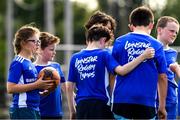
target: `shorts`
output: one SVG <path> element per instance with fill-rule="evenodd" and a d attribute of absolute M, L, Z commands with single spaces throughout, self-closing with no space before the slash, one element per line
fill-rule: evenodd
<path fill-rule="evenodd" d="M 118 115 L 114 113 L 114 116 L 115 120 L 130 120 L 126 118 L 125 118 L 122 116 Z"/>
<path fill-rule="evenodd" d="M 114 119 L 113 114 L 111 111 L 110 106 L 108 106 L 106 102 L 102 100 L 94 99 L 90 99 L 86 100 L 82 100 L 77 104 L 76 109 L 76 115 L 77 119 Z"/>
<path fill-rule="evenodd" d="M 40 119 L 40 112 L 35 110 L 31 108 L 11 108 L 9 109 L 10 119 L 34 119 L 35 120 Z"/>
<path fill-rule="evenodd" d="M 137 104 L 120 103 L 114 103 L 113 106 L 113 113 L 115 113 L 115 114 L 123 117 L 129 119 L 155 119 L 156 115 L 156 111 L 155 107 L 151 107 Z"/>
<path fill-rule="evenodd" d="M 61 120 L 62 118 L 62 116 L 53 116 L 55 117 L 51 116 L 41 116 L 41 119 L 52 119 Z"/>

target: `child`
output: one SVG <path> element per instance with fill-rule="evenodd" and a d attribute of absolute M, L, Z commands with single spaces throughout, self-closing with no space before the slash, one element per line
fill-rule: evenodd
<path fill-rule="evenodd" d="M 168 71 L 166 72 L 168 79 L 168 88 L 166 100 L 166 107 L 167 115 L 167 119 L 176 119 L 177 113 L 177 93 L 178 86 L 175 80 L 175 74 L 172 70 L 171 72 L 170 66 L 174 66 L 177 59 L 177 51 L 169 47 L 169 45 L 173 43 L 175 40 L 179 31 L 179 23 L 175 18 L 168 16 L 162 16 L 164 17 L 160 17 L 158 20 L 156 28 L 157 30 L 157 39 L 163 44 L 164 48 L 165 55 L 168 69 L 167 69 Z M 175 73 L 177 71 L 176 69 Z M 177 73 L 178 75 L 178 72 Z"/>
<path fill-rule="evenodd" d="M 163 47 L 156 39 L 150 36 L 150 33 L 153 27 L 154 17 L 152 12 L 148 7 L 142 6 L 133 10 L 129 16 L 130 28 L 133 32 L 128 33 L 116 39 L 113 48 L 112 54 L 121 66 L 130 62 L 135 58 L 141 54 L 147 47 L 153 47 L 155 50 L 155 57 L 150 60 L 144 62 L 135 69 L 129 74 L 126 76 L 117 75 L 114 87 L 112 98 L 113 98 L 112 103 L 113 103 L 112 108 L 114 115 L 115 119 L 151 119 L 155 118 L 156 114 L 156 110 L 155 106 L 156 100 L 157 85 L 159 90 L 159 96 L 160 106 L 158 110 L 158 114 L 160 118 L 166 118 L 165 103 L 166 94 L 167 88 L 166 67 L 166 63 L 164 54 Z"/>
<path fill-rule="evenodd" d="M 9 70 L 8 78 L 7 83 L 7 92 L 11 94 L 13 94 L 12 103 L 10 107 L 10 119 L 38 119 L 40 118 L 39 109 L 40 98 L 38 89 L 48 89 L 52 87 L 53 86 L 53 82 L 54 81 L 50 80 L 45 81 L 40 78 L 37 80 L 37 71 L 34 65 L 32 64 L 31 59 L 36 52 L 38 48 L 40 43 L 39 38 L 39 30 L 35 27 L 29 26 L 27 25 L 22 27 L 16 32 L 14 42 L 14 48 L 16 55 L 11 64 Z"/>
<path fill-rule="evenodd" d="M 49 33 L 45 32 L 41 32 L 40 35 L 40 40 L 41 42 L 39 50 L 36 61 L 35 62 L 36 68 L 38 72 L 38 73 L 45 67 L 50 66 L 55 68 L 58 72 L 61 78 L 61 85 L 60 87 L 60 83 L 55 90 L 48 95 L 46 96 L 41 96 L 40 107 L 41 119 L 62 119 L 63 112 L 62 111 L 62 103 L 61 88 L 62 88 L 64 92 L 65 88 L 65 81 L 64 74 L 63 74 L 60 66 L 59 63 L 55 62 L 52 62 L 56 54 L 56 46 L 60 41 L 61 40 L 57 37 Z"/>
<path fill-rule="evenodd" d="M 116 22 L 114 18 L 109 15 L 105 13 L 100 11 L 96 11 L 89 19 L 86 23 L 85 26 L 86 30 L 87 30 L 93 26 L 93 25 L 100 24 L 104 26 L 108 27 L 111 32 L 111 37 L 109 41 L 109 42 L 106 43 L 106 47 L 112 47 L 112 44 L 114 40 L 114 34 L 116 27 Z"/>
<path fill-rule="evenodd" d="M 96 11 L 89 19 L 86 23 L 85 26 L 86 30 L 87 30 L 93 26 L 94 25 L 100 24 L 101 25 L 105 26 L 109 29 L 111 33 L 111 36 L 110 41 L 109 39 L 107 43 L 106 41 L 106 47 L 105 49 L 109 51 L 111 54 L 112 52 L 112 45 L 114 41 L 114 34 L 116 27 L 116 22 L 114 18 L 109 15 L 105 13 L 100 11 Z M 109 74 L 109 86 L 108 90 L 111 97 L 113 87 L 114 85 L 115 75 Z"/>
<path fill-rule="evenodd" d="M 103 50 L 105 47 L 106 42 L 111 38 L 111 31 L 105 26 L 98 24 L 99 25 L 94 25 L 88 30 L 86 38 L 88 43 L 87 48 L 82 50 L 79 52 L 74 54 L 71 59 L 69 70 L 69 75 L 67 84 L 67 88 L 68 102 L 70 113 L 70 118 L 72 119 L 76 113 L 77 120 L 78 119 L 111 119 L 112 115 L 109 106 L 107 105 L 110 99 L 107 93 L 107 86 L 109 85 L 108 80 L 107 72 L 109 72 L 113 74 L 115 72 L 122 75 L 125 75 L 146 59 L 151 58 L 154 56 L 154 49 L 150 48 L 145 51 L 142 55 L 138 57 L 133 61 L 123 66 L 118 65 L 118 64 L 107 50 Z M 74 88 L 76 85 L 77 92 L 75 100 L 77 105 L 75 110 L 74 96 L 73 95 Z"/>

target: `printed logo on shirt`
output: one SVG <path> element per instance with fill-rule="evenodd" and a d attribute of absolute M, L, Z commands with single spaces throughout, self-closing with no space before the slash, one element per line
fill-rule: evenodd
<path fill-rule="evenodd" d="M 91 78 L 89 77 L 93 78 L 95 75 L 95 70 L 94 72 L 95 68 L 95 65 L 96 67 L 95 62 L 97 62 L 97 56 L 91 56 L 89 57 L 88 57 L 80 59 L 76 58 L 75 66 L 77 69 L 80 75 L 80 79 L 82 80 L 86 78 Z"/>
<path fill-rule="evenodd" d="M 137 42 L 131 43 L 128 41 L 127 40 L 124 48 L 126 51 L 127 49 L 128 57 L 128 62 L 130 62 L 135 59 L 135 58 L 143 53 L 145 49 L 149 47 L 150 45 L 150 43 L 141 42 Z"/>
<path fill-rule="evenodd" d="M 32 78 L 28 79 L 26 79 L 26 82 L 29 83 L 36 81 L 36 79 Z"/>

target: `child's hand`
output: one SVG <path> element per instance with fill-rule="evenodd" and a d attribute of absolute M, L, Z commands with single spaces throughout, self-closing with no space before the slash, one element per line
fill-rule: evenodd
<path fill-rule="evenodd" d="M 39 89 L 48 90 L 54 87 L 54 80 L 42 80 L 42 77 L 40 77 L 36 82 L 37 85 Z"/>
<path fill-rule="evenodd" d="M 155 52 L 154 48 L 150 47 L 146 49 L 142 54 L 144 58 L 145 59 L 149 59 L 154 57 L 155 53 Z"/>
<path fill-rule="evenodd" d="M 175 72 L 176 70 L 177 68 L 178 70 L 179 64 L 176 62 L 169 65 L 171 71 Z"/>

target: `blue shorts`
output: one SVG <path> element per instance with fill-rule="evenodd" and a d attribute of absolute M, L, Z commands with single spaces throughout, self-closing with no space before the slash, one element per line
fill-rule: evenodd
<path fill-rule="evenodd" d="M 175 120 L 177 116 L 177 104 L 171 104 L 167 106 L 166 105 L 167 118 L 168 119 Z"/>
<path fill-rule="evenodd" d="M 40 119 L 40 112 L 32 109 L 30 108 L 11 108 L 9 109 L 10 119 L 32 119 L 37 120 L 35 119 Z"/>

